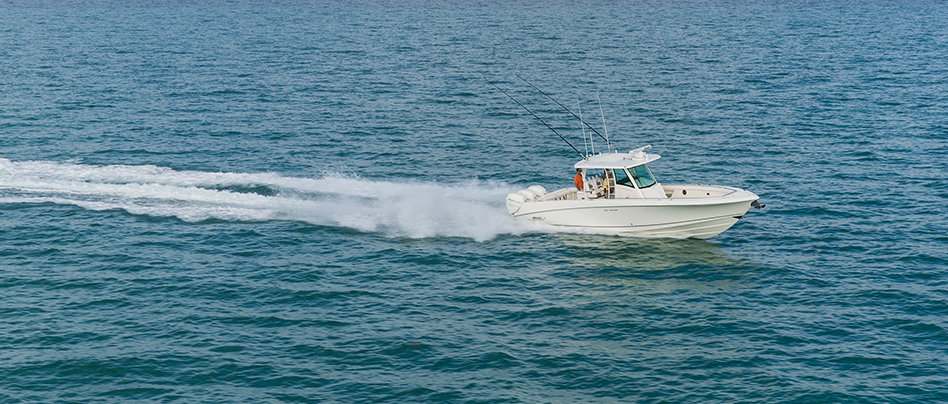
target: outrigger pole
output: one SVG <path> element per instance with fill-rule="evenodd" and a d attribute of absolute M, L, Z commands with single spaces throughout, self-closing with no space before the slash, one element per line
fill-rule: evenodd
<path fill-rule="evenodd" d="M 569 142 L 553 128 L 534 113 L 510 95 L 495 84 L 490 81 L 484 76 L 485 81 L 486 81 L 493 86 L 503 93 L 546 126 L 558 136 L 565 142 L 585 160 L 587 157 Z"/>
<path fill-rule="evenodd" d="M 590 129 L 595 133 L 601 138 L 611 147 L 618 153 L 618 150 L 608 139 L 601 134 L 594 128 L 587 123 L 579 116 L 578 116 L 556 100 L 546 93 L 522 77 L 518 74 L 516 74 L 517 77 L 535 89 L 558 105 L 568 112 L 573 116 L 581 121 L 584 125 Z M 601 108 L 601 102 L 600 105 Z"/>

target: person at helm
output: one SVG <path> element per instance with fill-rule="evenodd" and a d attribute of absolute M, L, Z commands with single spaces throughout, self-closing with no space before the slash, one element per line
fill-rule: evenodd
<path fill-rule="evenodd" d="M 583 190 L 584 188 L 584 179 L 582 175 L 581 169 L 576 169 L 577 174 L 574 178 L 574 183 L 578 190 Z"/>

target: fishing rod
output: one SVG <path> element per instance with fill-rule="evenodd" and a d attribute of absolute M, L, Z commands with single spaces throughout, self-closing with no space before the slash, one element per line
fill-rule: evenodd
<path fill-rule="evenodd" d="M 486 81 L 493 86 L 503 93 L 546 126 L 558 136 L 565 142 L 584 159 L 588 158 L 569 142 L 553 128 L 534 113 L 510 95 L 495 84 L 484 77 L 485 81 Z"/>
<path fill-rule="evenodd" d="M 601 134 L 594 128 L 587 123 L 579 116 L 578 116 L 562 104 L 540 89 L 525 79 L 520 76 L 519 74 L 515 74 L 517 77 L 535 89 L 558 105 L 568 112 L 573 116 L 581 121 L 584 125 L 590 129 L 606 142 L 610 146 L 618 153 L 618 148 L 611 143 L 608 139 Z"/>

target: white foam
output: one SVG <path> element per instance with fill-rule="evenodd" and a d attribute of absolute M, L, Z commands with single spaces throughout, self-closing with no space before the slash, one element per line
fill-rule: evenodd
<path fill-rule="evenodd" d="M 548 226 L 516 221 L 509 217 L 503 205 L 505 195 L 516 190 L 507 184 L 475 181 L 461 184 L 374 181 L 335 174 L 315 179 L 282 176 L 274 173 L 216 173 L 192 171 L 178 171 L 163 167 L 114 165 L 100 166 L 44 161 L 12 161 L 0 158 L 0 203 L 49 203 L 73 205 L 96 211 L 120 209 L 133 214 L 176 218 L 191 222 L 215 219 L 236 221 L 298 220 L 319 225 L 345 227 L 365 232 L 378 232 L 395 237 L 423 238 L 444 236 L 488 240 L 499 235 L 555 231 Z M 256 193 L 246 190 L 263 186 L 273 192 Z"/>

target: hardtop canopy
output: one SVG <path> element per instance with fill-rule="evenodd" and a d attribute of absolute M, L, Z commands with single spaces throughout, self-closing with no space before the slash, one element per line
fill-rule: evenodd
<path fill-rule="evenodd" d="M 652 147 L 649 145 L 624 153 L 611 153 L 594 155 L 578 162 L 574 166 L 575 169 L 614 169 L 629 168 L 646 164 L 659 159 L 661 155 L 647 153 L 644 151 Z"/>

